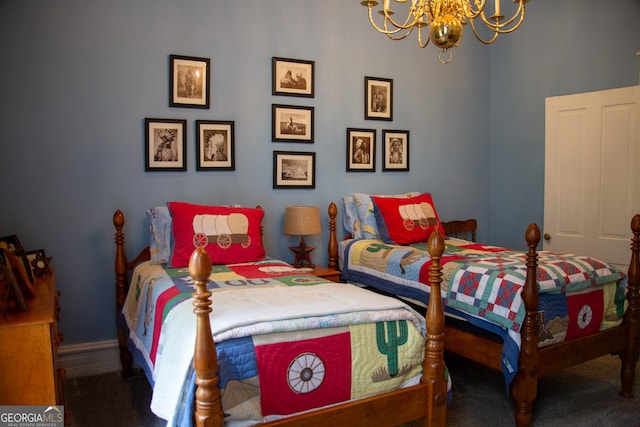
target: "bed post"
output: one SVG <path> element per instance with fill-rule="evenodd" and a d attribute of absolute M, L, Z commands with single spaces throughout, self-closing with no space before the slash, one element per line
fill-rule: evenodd
<path fill-rule="evenodd" d="M 635 375 L 635 366 L 639 358 L 640 348 L 640 214 L 636 214 L 631 221 L 631 227 L 633 234 L 631 242 L 631 249 L 632 253 L 628 273 L 627 295 L 626 295 L 629 305 L 624 317 L 624 321 L 629 327 L 628 346 L 619 356 L 622 362 L 621 377 L 622 389 L 619 395 L 629 398 L 633 397 L 633 386 Z"/>
<path fill-rule="evenodd" d="M 427 248 L 432 261 L 429 267 L 428 279 L 430 286 L 430 296 L 425 317 L 427 328 L 426 338 L 425 357 L 423 364 L 423 374 L 421 382 L 430 386 L 431 391 L 430 395 L 433 401 L 424 406 L 431 409 L 426 422 L 427 426 L 444 426 L 446 421 L 447 383 L 445 379 L 444 344 L 444 314 L 441 294 L 442 268 L 440 264 L 441 257 L 444 251 L 444 241 L 442 235 L 436 231 L 429 237 Z"/>
<path fill-rule="evenodd" d="M 125 221 L 123 213 L 117 209 L 113 216 L 113 224 L 116 230 L 115 235 L 116 251 L 114 268 L 116 280 L 116 325 L 124 305 L 128 290 L 127 275 L 127 265 L 124 247 L 124 236 L 123 229 Z M 128 377 L 131 375 L 132 365 L 132 356 L 127 347 L 127 337 L 125 331 L 117 325 L 118 339 L 120 358 L 122 369 L 122 377 Z"/>
<path fill-rule="evenodd" d="M 333 269 L 338 269 L 338 247 L 336 235 L 336 225 L 337 207 L 335 203 L 331 202 L 328 208 L 329 222 L 329 231 L 328 254 L 328 268 Z"/>
<path fill-rule="evenodd" d="M 196 331 L 196 338 L 193 362 L 196 373 L 195 412 L 195 422 L 198 427 L 219 427 L 223 425 L 224 419 L 221 404 L 220 397 L 216 350 L 212 335 L 209 316 L 212 311 L 210 297 L 211 293 L 206 289 L 212 269 L 211 261 L 206 251 L 202 248 L 197 248 L 192 254 L 189 261 L 189 273 L 193 280 L 196 289 L 193 294 L 194 300 L 194 312 L 197 318 Z"/>
<path fill-rule="evenodd" d="M 524 287 L 522 291 L 522 296 L 526 311 L 525 317 L 521 330 L 521 349 L 519 359 L 518 372 L 513 382 L 513 395 L 515 402 L 515 420 L 517 426 L 527 426 L 531 424 L 533 404 L 537 394 L 538 372 L 539 356 L 537 352 L 539 323 L 538 309 L 539 299 L 537 281 L 537 264 L 538 256 L 536 248 L 540 240 L 540 230 L 536 224 L 530 224 L 526 231 L 525 236 L 528 247 L 526 258 L 527 272 Z"/>

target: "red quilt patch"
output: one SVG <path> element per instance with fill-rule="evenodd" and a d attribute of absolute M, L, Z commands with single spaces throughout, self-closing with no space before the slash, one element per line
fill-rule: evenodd
<path fill-rule="evenodd" d="M 261 393 L 262 416 L 273 415 L 285 415 L 348 400 L 351 393 L 351 355 L 350 334 L 346 332 L 339 334 L 307 340 L 273 344 L 257 345 L 255 349 L 258 367 Z"/>
<path fill-rule="evenodd" d="M 604 308 L 603 291 L 600 289 L 589 292 L 571 295 L 567 295 L 567 304 L 569 319 L 565 341 L 582 336 L 585 336 L 599 331 L 603 318 Z"/>

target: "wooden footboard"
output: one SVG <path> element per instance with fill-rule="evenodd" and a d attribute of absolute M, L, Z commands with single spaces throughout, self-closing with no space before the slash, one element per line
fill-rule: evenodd
<path fill-rule="evenodd" d="M 433 233 L 427 245 L 433 261 L 429 271 L 429 280 L 434 298 L 430 299 L 426 315 L 427 331 L 421 384 L 391 392 L 350 402 L 264 424 L 262 426 L 318 427 L 330 425 L 369 426 L 394 426 L 413 421 L 412 425 L 424 427 L 444 427 L 446 422 L 447 382 L 445 378 L 444 345 L 444 315 L 440 292 L 442 273 L 440 261 L 444 248 L 444 242 L 440 233 Z M 215 302 L 210 299 L 211 294 L 206 288 L 211 270 L 211 262 L 206 252 L 200 248 L 195 250 L 190 259 L 189 272 L 193 279 L 196 289 L 194 293 L 194 312 L 197 318 L 196 342 L 194 353 L 194 366 L 197 378 L 196 400 L 194 417 L 197 426 L 222 427 L 224 420 L 218 386 L 217 354 L 211 332 L 209 313 L 215 309 Z M 116 252 L 115 263 L 117 308 L 119 317 L 128 289 L 128 272 L 135 262 L 127 262 L 124 250 L 124 217 L 119 210 L 114 215 L 113 223 L 116 229 Z M 328 250 L 330 267 L 337 268 L 336 205 L 332 202 L 328 208 L 330 237 Z M 127 349 L 127 336 L 119 330 L 119 341 L 124 375 L 125 365 L 130 367 L 131 356 Z M 148 259 L 149 251 L 147 247 L 134 261 Z"/>

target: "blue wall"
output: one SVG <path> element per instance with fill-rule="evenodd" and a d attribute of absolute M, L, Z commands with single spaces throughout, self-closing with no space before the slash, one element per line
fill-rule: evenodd
<path fill-rule="evenodd" d="M 135 0 L 61 0 L 54 2 L 0 0 L 0 110 L 1 114 L 0 167 L 2 210 L 0 217 L 0 235 L 17 234 L 27 249 L 43 248 L 54 258 L 62 308 L 61 323 L 66 345 L 115 338 L 112 214 L 121 208 L 127 217 L 127 248 L 130 256 L 148 242 L 144 210 L 172 199 L 196 203 L 262 205 L 265 209 L 265 243 L 270 254 L 290 260 L 288 246 L 297 243 L 297 238 L 281 235 L 284 206 L 310 203 L 325 209 L 329 202 L 354 191 L 383 193 L 413 191 L 431 191 L 442 219 L 478 217 L 481 240 L 518 247 L 527 222 L 543 220 L 544 96 L 637 84 L 640 10 L 637 0 L 616 0 L 615 13 L 604 13 L 598 0 L 531 1 L 524 27 L 489 47 L 479 44 L 468 30 L 450 65 L 439 64 L 435 48 L 418 49 L 415 39 L 395 43 L 374 32 L 359 1 L 235 0 Z M 144 117 L 187 119 L 187 172 L 144 172 Z M 205 110 L 168 107 L 168 56 L 172 54 L 208 57 L 212 60 L 211 109 Z M 195 172 L 195 120 L 235 120 L 236 171 Z M 311 99 L 271 96 L 271 58 L 275 56 L 313 60 L 316 68 L 316 97 Z M 316 151 L 317 160 L 316 190 L 272 190 L 272 154 L 274 150 Z M 312 145 L 271 142 L 271 106 L 274 102 L 315 107 L 315 141 Z M 345 172 L 346 132 L 347 127 L 373 128 L 379 133 L 376 173 Z M 394 122 L 364 121 L 363 108 L 364 75 L 394 79 Z M 410 130 L 410 172 L 382 172 L 380 152 L 381 129 Z M 308 238 L 307 243 L 319 247 L 312 255 L 316 263 L 326 262 L 327 229 L 321 235 Z"/>
<path fill-rule="evenodd" d="M 635 53 L 640 51 L 640 1 L 634 0 L 599 1 L 595 0 L 533 0 L 528 4 L 525 23 L 516 33 L 502 38 L 491 47 L 491 197 L 490 232 L 492 243 L 510 247 L 524 246 L 524 230 L 531 221 L 543 225 L 544 203 L 545 101 L 547 97 L 602 90 L 639 84 L 640 58 Z"/>

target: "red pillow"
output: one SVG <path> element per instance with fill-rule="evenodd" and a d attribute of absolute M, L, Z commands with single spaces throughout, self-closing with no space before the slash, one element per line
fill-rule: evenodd
<path fill-rule="evenodd" d="M 420 242 L 426 242 L 434 230 L 438 229 L 444 238 L 445 233 L 437 214 L 432 198 L 428 192 L 411 198 L 384 198 L 372 196 L 377 225 L 383 241 L 387 243 L 402 245 Z"/>
<path fill-rule="evenodd" d="M 242 208 L 215 206 L 204 206 L 178 202 L 169 202 L 168 205 L 172 215 L 172 227 L 174 242 L 174 248 L 170 266 L 176 268 L 188 266 L 189 259 L 196 246 L 202 246 L 207 251 L 213 264 L 227 264 L 256 261 L 264 258 L 265 254 L 261 237 L 261 225 L 264 214 L 263 209 L 251 208 Z"/>

